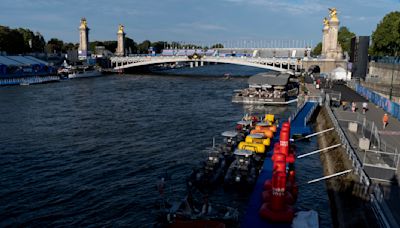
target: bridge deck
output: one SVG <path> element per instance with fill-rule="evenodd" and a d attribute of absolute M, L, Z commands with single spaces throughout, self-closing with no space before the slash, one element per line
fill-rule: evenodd
<path fill-rule="evenodd" d="M 253 191 L 248 204 L 245 216 L 241 224 L 241 227 L 246 227 L 250 228 L 257 227 L 262 227 L 269 228 L 267 227 L 280 228 L 287 228 L 291 227 L 291 224 L 282 224 L 270 223 L 259 216 L 259 211 L 263 203 L 262 199 L 263 185 L 265 181 L 272 178 L 273 164 L 271 158 L 273 150 L 273 147 L 271 146 L 268 151 L 267 156 L 264 161 L 262 169 L 260 173 Z M 291 134 L 300 134 L 312 131 L 309 127 L 304 125 L 304 119 L 310 112 L 314 110 L 313 107 L 318 104 L 315 102 L 307 102 L 303 107 L 298 113 L 294 119 L 291 124 Z M 279 128 L 271 144 L 272 145 L 279 140 L 280 129 Z"/>

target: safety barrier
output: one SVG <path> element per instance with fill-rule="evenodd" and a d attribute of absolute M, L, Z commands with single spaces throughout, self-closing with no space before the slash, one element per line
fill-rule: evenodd
<path fill-rule="evenodd" d="M 369 89 L 360 85 L 361 84 L 356 84 L 355 88 L 356 92 L 368 99 L 370 101 L 382 108 L 387 112 L 391 114 L 391 115 L 399 120 L 400 120 L 400 104 L 395 102 L 390 101 L 388 98 L 384 97 Z"/>

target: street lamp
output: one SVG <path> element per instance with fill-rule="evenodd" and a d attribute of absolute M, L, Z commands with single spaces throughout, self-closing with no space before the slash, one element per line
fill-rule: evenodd
<path fill-rule="evenodd" d="M 393 84 L 394 76 L 395 65 L 397 53 L 397 47 L 395 50 L 395 54 L 393 58 L 392 64 L 392 68 L 391 83 L 389 97 L 390 101 L 392 101 Z"/>
<path fill-rule="evenodd" d="M 392 70 L 391 81 L 390 90 L 389 97 L 390 101 L 392 100 L 392 96 L 393 84 L 394 73 L 395 63 L 393 58 L 392 65 Z"/>

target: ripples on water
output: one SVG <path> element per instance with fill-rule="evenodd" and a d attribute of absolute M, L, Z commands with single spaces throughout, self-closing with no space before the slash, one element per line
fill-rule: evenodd
<path fill-rule="evenodd" d="M 115 75 L 100 78 L 64 81 L 59 83 L 29 86 L 0 87 L 0 168 L 0 227 L 11 225 L 28 226 L 124 226 L 149 226 L 154 221 L 153 208 L 158 195 L 155 185 L 159 178 L 167 169 L 172 178 L 168 184 L 176 197 L 183 197 L 185 190 L 184 179 L 192 169 L 205 156 L 201 151 L 212 144 L 212 138 L 223 131 L 232 129 L 245 112 L 251 111 L 256 113 L 273 112 L 283 117 L 287 117 L 294 107 L 265 110 L 259 107 L 245 106 L 231 103 L 232 90 L 246 86 L 246 78 L 227 79 L 211 77 L 187 77 L 130 75 L 122 76 Z M 299 207 L 318 209 L 326 226 L 330 224 L 328 204 L 323 182 L 301 189 Z M 318 156 L 297 163 L 299 183 L 322 175 Z M 216 202 L 228 204 L 244 210 L 249 196 L 216 192 L 211 199 Z"/>

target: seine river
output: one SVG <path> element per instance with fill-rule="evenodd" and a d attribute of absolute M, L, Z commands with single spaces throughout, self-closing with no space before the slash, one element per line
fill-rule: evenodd
<path fill-rule="evenodd" d="M 89 79 L 68 80 L 57 83 L 39 85 L 0 87 L 0 227 L 11 226 L 57 227 L 62 226 L 113 226 L 150 227 L 154 221 L 155 203 L 159 197 L 156 185 L 160 177 L 167 172 L 170 176 L 165 193 L 171 198 L 183 198 L 185 191 L 185 179 L 190 172 L 205 156 L 203 150 L 212 145 L 212 139 L 223 131 L 234 129 L 236 121 L 240 120 L 244 113 L 273 113 L 282 118 L 288 117 L 295 107 L 280 107 L 246 106 L 231 103 L 232 90 L 247 87 L 247 78 L 234 75 L 249 75 L 259 72 L 253 69 L 221 65 L 208 67 L 208 74 L 222 75 L 225 71 L 232 74 L 231 78 L 209 76 L 133 75 L 113 75 Z M 313 209 L 319 212 L 322 226 L 331 226 L 329 204 L 324 182 L 301 186 L 299 199 L 296 207 L 302 209 Z M 296 166 L 299 184 L 323 175 L 318 154 L 296 162 Z M 243 215 L 249 195 L 219 191 L 210 196 L 210 201 L 229 205 L 238 208 Z M 317 147 L 316 141 L 299 143 L 299 153 L 310 151 Z"/>

